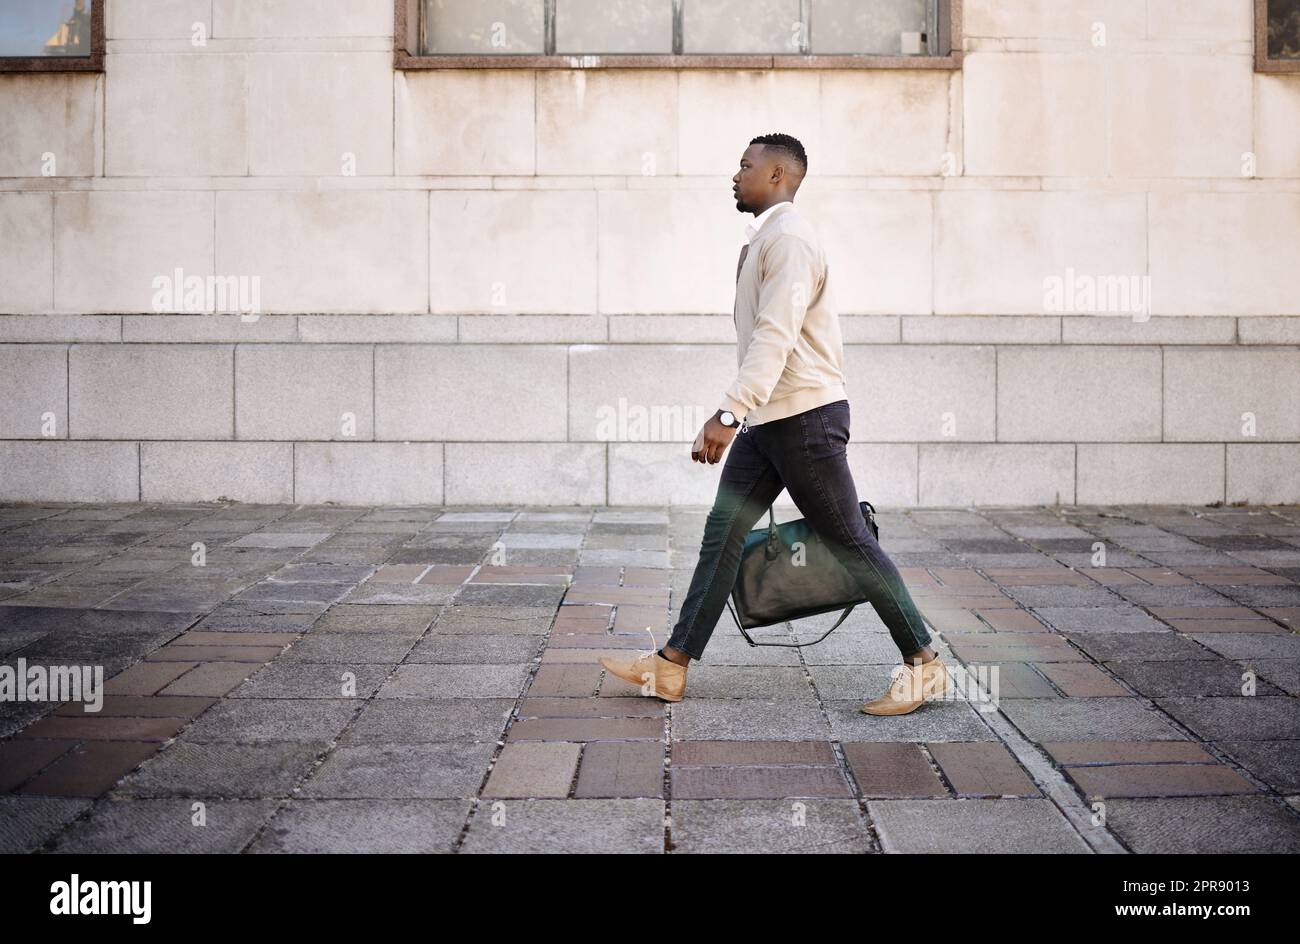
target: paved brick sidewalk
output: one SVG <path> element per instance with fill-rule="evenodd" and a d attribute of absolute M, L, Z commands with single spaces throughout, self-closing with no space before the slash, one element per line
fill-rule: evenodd
<path fill-rule="evenodd" d="M 894 719 L 862 715 L 858 705 L 883 691 L 898 655 L 874 612 L 863 606 L 824 643 L 802 650 L 747 647 L 726 613 L 701 663 L 692 664 L 685 701 L 669 707 L 602 673 L 597 656 L 663 644 L 690 579 L 706 509 L 297 507 L 236 505 L 0 505 L 0 664 L 104 666 L 107 695 L 101 712 L 34 701 L 0 702 L 0 851 L 795 851 L 1300 852 L 1300 509 L 1137 507 L 915 511 L 880 515 L 882 542 L 900 567 L 951 666 L 998 666 L 998 711 L 975 699 L 947 699 Z M 831 615 L 799 625 L 810 636 L 830 625 Z"/>

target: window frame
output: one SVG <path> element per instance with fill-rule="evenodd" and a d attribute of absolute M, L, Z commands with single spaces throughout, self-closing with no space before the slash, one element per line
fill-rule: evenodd
<path fill-rule="evenodd" d="M 594 55 L 588 54 L 420 54 L 417 32 L 420 0 L 395 0 L 394 65 L 395 69 L 540 69 L 687 68 L 784 69 L 937 69 L 960 70 L 962 60 L 962 0 L 938 0 L 939 16 L 938 29 L 941 46 L 949 51 L 944 55 L 924 56 L 781 54 L 670 54 L 666 53 Z"/>
<path fill-rule="evenodd" d="M 1268 54 L 1268 0 L 1255 0 L 1254 49 L 1255 71 L 1261 73 L 1293 73 L 1300 72 L 1300 57 L 1285 59 L 1271 58 Z"/>
<path fill-rule="evenodd" d="M 91 7 L 90 52 L 89 56 L 0 56 L 0 73 L 18 72 L 23 73 L 77 72 L 103 73 L 104 69 L 105 43 L 105 4 L 110 0 L 94 0 Z"/>

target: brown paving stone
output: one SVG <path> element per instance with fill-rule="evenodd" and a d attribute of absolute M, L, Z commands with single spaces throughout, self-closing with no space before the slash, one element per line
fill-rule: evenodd
<path fill-rule="evenodd" d="M 93 713 L 82 716 L 68 716 L 50 715 L 36 722 L 18 734 L 18 738 L 41 738 L 54 739 L 134 741 L 165 741 L 175 736 L 189 723 L 190 719 L 170 717 L 99 717 Z"/>
<path fill-rule="evenodd" d="M 29 740 L 18 738 L 0 742 L 0 792 L 9 792 L 75 746 L 76 740 Z"/>
<path fill-rule="evenodd" d="M 1025 632 L 1044 633 L 1049 630 L 1032 614 L 1022 609 L 977 609 L 974 611 L 987 622 L 993 630 L 1003 632 Z"/>
<path fill-rule="evenodd" d="M 610 623 L 610 618 L 614 608 L 608 605 L 572 605 L 567 602 L 560 606 L 555 616 L 554 632 L 604 632 Z"/>
<path fill-rule="evenodd" d="M 910 591 L 915 592 L 921 590 L 938 588 L 942 586 L 939 580 L 924 567 L 898 567 L 899 572 Z"/>
<path fill-rule="evenodd" d="M 1273 585 L 1289 585 L 1293 583 L 1288 578 L 1251 567 L 1232 567 L 1211 565 L 1209 566 L 1181 566 L 1181 571 L 1201 583 L 1212 586 Z"/>
<path fill-rule="evenodd" d="M 1108 567 L 1087 567 L 1080 572 L 1100 585 L 1108 587 L 1129 586 L 1148 586 L 1149 582 L 1134 574 L 1122 568 Z"/>
<path fill-rule="evenodd" d="M 172 646 L 287 646 L 300 638 L 300 634 L 290 633 L 256 632 L 190 631 L 179 636 L 167 645 Z"/>
<path fill-rule="evenodd" d="M 167 662 L 157 663 L 141 662 L 119 673 L 105 682 L 103 691 L 107 695 L 136 695 L 145 696 L 155 694 L 168 684 L 196 666 L 196 662 Z"/>
<path fill-rule="evenodd" d="M 575 793 L 576 798 L 663 797 L 664 745 L 658 742 L 600 742 L 587 745 L 583 750 Z"/>
<path fill-rule="evenodd" d="M 842 746 L 850 768 L 858 783 L 861 796 L 868 798 L 896 798 L 949 796 L 949 792 L 928 762 L 919 744 L 907 742 L 845 742 Z"/>
<path fill-rule="evenodd" d="M 594 694 L 598 686 L 603 669 L 600 665 L 558 665 L 541 666 L 526 692 L 531 696 L 590 696 Z"/>
<path fill-rule="evenodd" d="M 1240 633 L 1289 633 L 1289 629 L 1272 621 L 1260 618 L 1251 620 L 1243 619 L 1224 620 L 1196 619 L 1169 619 L 1165 621 L 1180 633 L 1206 633 L 1217 632 Z"/>
<path fill-rule="evenodd" d="M 668 629 L 670 613 L 662 607 L 620 605 L 617 609 L 612 632 L 617 633 L 640 635 L 649 649 L 649 636 L 646 632 L 647 628 L 658 636 L 663 634 Z"/>
<path fill-rule="evenodd" d="M 673 742 L 672 759 L 674 765 L 725 766 L 838 765 L 829 741 L 709 741 L 687 740 Z"/>
<path fill-rule="evenodd" d="M 666 589 L 648 588 L 589 586 L 571 586 L 565 597 L 565 603 L 592 604 L 602 603 L 607 604 L 668 608 L 670 592 Z"/>
<path fill-rule="evenodd" d="M 1041 795 L 1039 790 L 1001 742 L 942 742 L 927 744 L 932 755 L 959 796 L 1011 796 L 1028 797 Z"/>
<path fill-rule="evenodd" d="M 674 766 L 671 770 L 671 790 L 673 799 L 781 799 L 797 797 L 851 797 L 852 793 L 841 771 L 834 767 L 759 767 L 755 766 L 733 767 Z"/>
<path fill-rule="evenodd" d="M 1129 696 L 1129 692 L 1100 668 L 1087 662 L 1075 663 L 1048 663 L 1036 664 L 1037 668 L 1062 690 L 1067 697 L 1112 697 Z"/>
<path fill-rule="evenodd" d="M 1189 585 L 1194 583 L 1183 575 L 1168 568 L 1143 568 L 1131 567 L 1125 569 L 1155 586 L 1174 586 Z"/>
<path fill-rule="evenodd" d="M 210 661 L 243 662 L 263 664 L 276 658 L 283 651 L 281 646 L 181 646 L 169 644 L 148 654 L 145 659 L 150 662 L 169 661 Z"/>
<path fill-rule="evenodd" d="M 193 718 L 218 700 L 212 697 L 104 695 L 102 709 L 96 713 L 103 717 L 160 717 Z M 81 702 L 66 703 L 54 712 L 61 716 L 85 714 Z"/>
<path fill-rule="evenodd" d="M 1300 607 L 1260 607 L 1261 613 L 1288 626 L 1293 630 L 1300 630 Z"/>
<path fill-rule="evenodd" d="M 1150 797 L 1248 794 L 1258 792 L 1253 785 L 1228 767 L 1218 764 L 1137 764 L 1064 767 L 1067 776 L 1077 784 L 1088 797 Z"/>
<path fill-rule="evenodd" d="M 483 566 L 468 580 L 469 584 L 520 584 L 567 585 L 571 580 L 570 568 L 562 566 L 554 565 L 549 567 L 543 566 Z"/>
<path fill-rule="evenodd" d="M 369 578 L 369 582 L 374 582 L 412 584 L 424 574 L 427 565 L 421 564 L 389 564 L 381 567 Z"/>
<path fill-rule="evenodd" d="M 549 718 L 644 717 L 662 718 L 664 714 L 664 703 L 656 699 L 640 697 L 593 697 L 526 697 L 522 700 L 518 714 L 519 718 Z"/>
<path fill-rule="evenodd" d="M 941 633 L 964 632 L 985 632 L 988 628 L 972 610 L 930 606 L 918 604 L 918 608 L 929 623 Z"/>
<path fill-rule="evenodd" d="M 1042 742 L 1040 746 L 1060 765 L 1188 762 L 1193 763 L 1215 763 L 1215 758 L 1196 743 L 1191 741 L 1162 740 L 1158 741 L 1060 741 Z"/>
<path fill-rule="evenodd" d="M 993 568 L 985 569 L 985 574 L 1000 586 L 1090 586 L 1089 580 L 1082 573 L 1058 566 L 1047 566 L 1040 568 Z"/>
<path fill-rule="evenodd" d="M 79 745 L 52 763 L 33 779 L 18 789 L 18 793 L 40 795 L 97 797 L 109 790 L 117 781 L 157 751 L 159 744 L 150 742 L 110 741 L 94 741 Z"/>
<path fill-rule="evenodd" d="M 580 744 L 560 742 L 518 742 L 505 745 L 482 793 L 483 797 L 521 798 L 526 797 L 567 797 L 579 757 Z"/>
<path fill-rule="evenodd" d="M 606 566 L 580 565 L 574 571 L 573 586 L 620 586 L 622 579 L 622 568 Z"/>
<path fill-rule="evenodd" d="M 617 718 L 553 719 L 529 719 L 517 720 L 511 727 L 508 734 L 508 741 L 580 741 L 658 739 L 663 737 L 663 724 L 660 718 Z"/>
<path fill-rule="evenodd" d="M 986 663 L 1007 661 L 1038 662 L 1087 661 L 1086 657 L 1072 646 L 1064 637 L 1055 634 L 1005 633 L 963 634 L 953 633 L 946 636 L 947 641 L 957 656 L 964 661 Z"/>
<path fill-rule="evenodd" d="M 1021 606 L 1016 600 L 997 592 L 985 594 L 972 594 L 968 592 L 961 595 L 937 595 L 915 594 L 914 599 L 919 607 L 954 609 L 1012 609 Z"/>
<path fill-rule="evenodd" d="M 649 588 L 671 588 L 671 571 L 657 568 L 639 568 L 629 567 L 624 572 L 622 584 L 626 586 Z"/>
<path fill-rule="evenodd" d="M 448 585 L 459 585 L 468 579 L 475 569 L 471 566 L 453 565 L 444 565 L 434 564 L 419 580 L 419 584 Z"/>
<path fill-rule="evenodd" d="M 220 697 L 226 695 L 259 668 L 254 664 L 234 662 L 211 662 L 200 665 L 162 690 L 162 695 L 201 696 Z"/>
<path fill-rule="evenodd" d="M 614 647 L 591 649 L 569 648 L 553 648 L 548 647 L 543 654 L 540 661 L 544 665 L 583 664 L 597 664 L 600 657 L 608 657 L 618 659 L 628 659 L 630 651 L 635 653 L 636 649 L 627 647 Z M 642 646 L 642 650 L 648 650 L 649 646 Z"/>
<path fill-rule="evenodd" d="M 936 567 L 930 569 L 931 573 L 946 586 L 976 587 L 989 586 L 991 582 L 971 568 Z"/>

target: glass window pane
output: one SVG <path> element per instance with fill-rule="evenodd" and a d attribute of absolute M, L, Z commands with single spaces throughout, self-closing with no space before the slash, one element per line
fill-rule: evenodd
<path fill-rule="evenodd" d="M 672 4 L 671 0 L 555 0 L 555 26 L 556 52 L 564 54 L 672 54 Z"/>
<path fill-rule="evenodd" d="M 0 56 L 7 57 L 77 56 L 88 57 L 91 53 L 91 14 L 92 0 L 0 0 Z"/>
<path fill-rule="evenodd" d="M 888 55 L 919 54 L 925 52 L 920 35 L 926 31 L 926 0 L 813 0 L 810 19 L 811 49 L 814 54 L 867 54 Z"/>
<path fill-rule="evenodd" d="M 425 0 L 422 28 L 423 52 L 431 54 L 542 54 L 544 50 L 543 0 Z"/>
<path fill-rule="evenodd" d="M 800 54 L 801 29 L 800 5 L 798 0 L 683 0 L 682 7 L 683 52 L 689 54 Z"/>
<path fill-rule="evenodd" d="M 1268 57 L 1273 58 L 1300 58 L 1300 0 L 1269 0 L 1267 7 L 1268 11 Z"/>

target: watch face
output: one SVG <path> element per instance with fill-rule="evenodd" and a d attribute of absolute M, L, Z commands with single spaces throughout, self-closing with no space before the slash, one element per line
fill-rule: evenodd
<path fill-rule="evenodd" d="M 735 418 L 734 414 L 728 411 L 724 411 L 721 415 L 720 420 L 724 425 L 731 426 L 735 424 Z"/>

